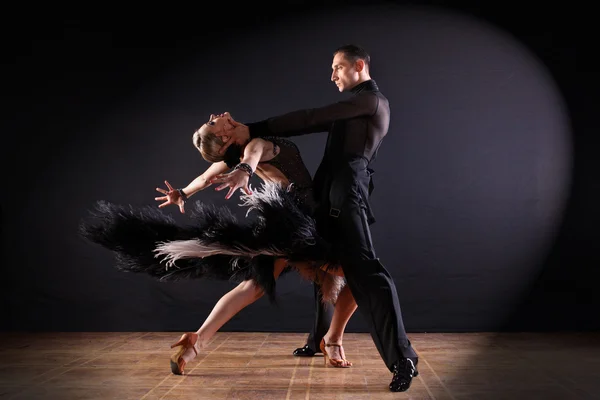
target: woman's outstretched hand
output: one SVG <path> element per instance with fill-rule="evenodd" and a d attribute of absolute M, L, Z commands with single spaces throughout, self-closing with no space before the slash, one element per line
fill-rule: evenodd
<path fill-rule="evenodd" d="M 165 207 L 171 204 L 178 205 L 181 213 L 185 213 L 185 209 L 184 206 L 185 202 L 178 191 L 171 186 L 168 181 L 165 180 L 165 183 L 168 189 L 168 190 L 156 187 L 157 191 L 164 194 L 166 196 L 156 197 L 155 198 L 156 201 L 164 201 L 157 207 L 161 208 Z"/>
<path fill-rule="evenodd" d="M 225 198 L 229 199 L 237 189 L 241 189 L 248 195 L 253 195 L 248 185 L 249 179 L 249 175 L 245 171 L 237 169 L 226 174 L 220 174 L 214 177 L 211 181 L 211 183 L 221 183 L 215 190 L 219 191 L 229 187 L 229 190 Z"/>

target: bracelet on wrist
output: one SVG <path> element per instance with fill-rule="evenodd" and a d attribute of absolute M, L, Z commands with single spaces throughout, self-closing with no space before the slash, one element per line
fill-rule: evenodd
<path fill-rule="evenodd" d="M 181 188 L 177 189 L 178 192 L 181 197 L 184 201 L 187 201 L 188 197 L 184 192 L 183 189 L 179 189 Z"/>
<path fill-rule="evenodd" d="M 252 167 L 249 164 L 245 163 L 240 163 L 234 167 L 234 170 L 240 170 L 240 169 L 246 172 L 249 176 L 250 177 L 252 177 L 253 173 Z"/>

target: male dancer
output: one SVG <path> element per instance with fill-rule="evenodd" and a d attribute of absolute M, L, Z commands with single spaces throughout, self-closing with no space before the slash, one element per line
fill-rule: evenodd
<path fill-rule="evenodd" d="M 322 107 L 295 111 L 254 123 L 241 124 L 232 120 L 233 128 L 218 135 L 231 137 L 222 152 L 232 143 L 241 143 L 255 137 L 276 136 L 286 137 L 326 131 L 329 132 L 324 157 L 314 177 L 314 186 L 320 205 L 317 214 L 317 224 L 322 230 L 321 234 L 332 242 L 340 258 L 347 282 L 362 314 L 367 322 L 374 342 L 387 367 L 394 375 L 389 387 L 392 392 L 408 391 L 413 377 L 418 375 L 416 367 L 418 358 L 407 337 L 402 319 L 397 292 L 392 277 L 376 256 L 372 241 L 369 226 L 375 221 L 368 195 L 372 185 L 370 164 L 375 158 L 380 145 L 389 128 L 390 116 L 389 103 L 369 74 L 370 55 L 359 46 L 349 45 L 338 48 L 334 53 L 331 78 L 340 92 L 349 91 L 355 94 L 350 99 Z M 229 185 L 236 191 L 240 184 L 233 182 Z"/>
<path fill-rule="evenodd" d="M 327 307 L 323 302 L 321 293 L 318 284 L 313 282 L 313 287 L 315 303 L 315 317 L 314 324 L 307 339 L 305 346 L 295 349 L 292 355 L 297 356 L 310 357 L 321 352 L 319 345 L 321 341 L 328 331 L 330 325 L 332 320 L 333 312 L 333 307 Z"/>

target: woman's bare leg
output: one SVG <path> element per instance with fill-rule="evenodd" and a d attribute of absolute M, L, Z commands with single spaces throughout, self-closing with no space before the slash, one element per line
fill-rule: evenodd
<path fill-rule="evenodd" d="M 248 280 L 241 283 L 233 289 L 220 298 L 207 318 L 202 325 L 196 332 L 198 335 L 198 340 L 196 343 L 196 349 L 198 350 L 204 347 L 221 327 L 240 311 L 263 296 L 264 292 L 252 280 Z M 274 265 L 274 276 L 276 280 L 288 263 L 285 259 L 276 259 Z M 194 358 L 195 354 L 191 347 L 183 355 L 184 360 L 188 362 Z"/>
<path fill-rule="evenodd" d="M 328 346 L 326 350 L 330 358 L 336 360 L 345 360 L 345 354 L 342 346 L 343 340 L 343 335 L 348 322 L 358 307 L 348 286 L 346 285 L 341 290 L 336 301 L 331 323 L 329 329 L 324 338 L 325 344 L 334 344 L 340 346 Z M 309 265 L 305 263 L 296 263 L 294 264 L 302 275 L 309 276 L 313 271 Z M 329 274 L 343 277 L 344 275 L 342 268 L 328 269 L 328 263 L 319 268 Z M 343 366 L 351 366 L 350 362 L 342 364 L 349 364 Z"/>
<path fill-rule="evenodd" d="M 343 340 L 343 336 L 347 323 L 357 308 L 357 305 L 351 292 L 347 284 L 341 291 L 336 302 L 330 327 L 324 338 L 325 344 L 335 344 L 340 346 L 329 346 L 326 348 L 329 358 L 336 360 L 345 360 L 345 354 L 342 346 Z"/>

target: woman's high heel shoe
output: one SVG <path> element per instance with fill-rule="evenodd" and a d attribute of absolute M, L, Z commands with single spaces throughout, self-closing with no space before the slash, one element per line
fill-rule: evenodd
<path fill-rule="evenodd" d="M 345 359 L 332 359 L 328 354 L 325 347 L 342 347 L 341 345 L 335 344 L 326 344 L 323 337 L 320 343 L 320 349 L 324 356 L 324 362 L 326 367 L 328 359 L 330 364 L 334 367 L 341 368 L 348 368 L 352 366 L 352 362 Z"/>
<path fill-rule="evenodd" d="M 191 347 L 196 355 L 198 354 L 195 345 L 198 339 L 198 334 L 189 332 L 183 334 L 179 340 L 179 341 L 171 345 L 171 349 L 175 347 L 180 346 L 180 348 L 177 352 L 173 354 L 170 360 L 170 364 L 172 373 L 178 375 L 183 375 L 184 370 L 186 363 L 182 355 Z"/>

